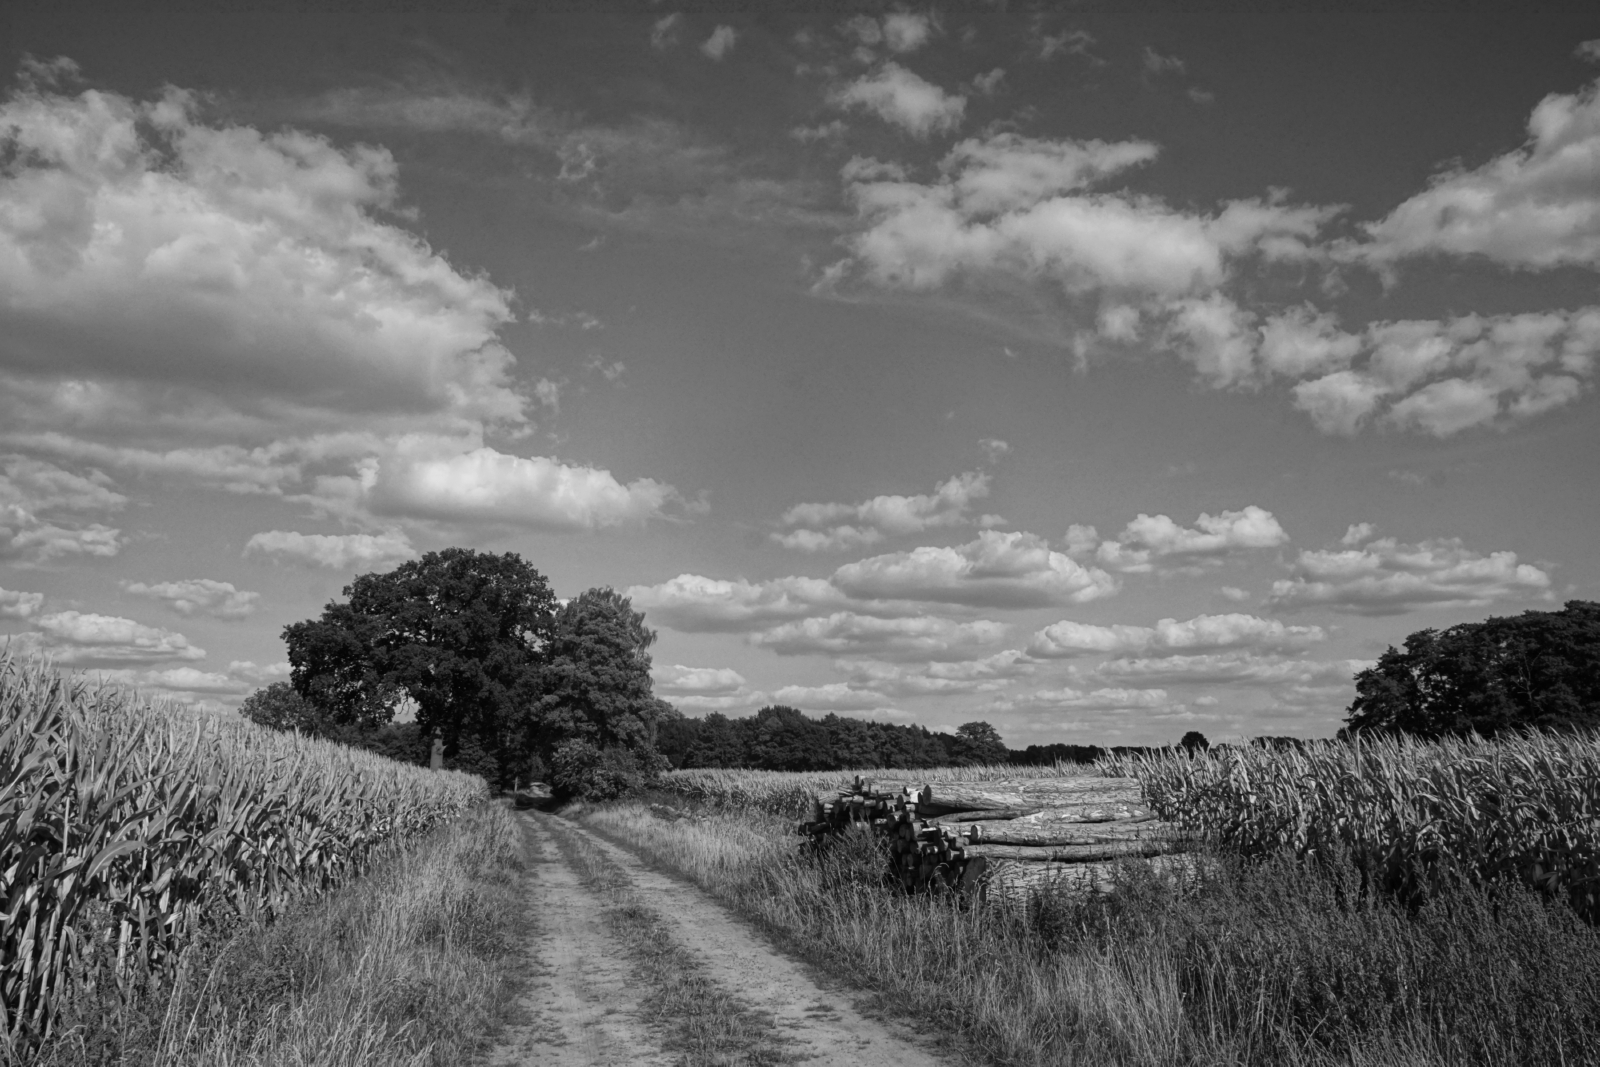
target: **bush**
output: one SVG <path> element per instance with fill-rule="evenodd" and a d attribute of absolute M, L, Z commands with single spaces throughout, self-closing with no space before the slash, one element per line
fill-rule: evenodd
<path fill-rule="evenodd" d="M 619 747 L 599 748 L 586 740 L 568 740 L 557 747 L 552 758 L 551 784 L 556 798 L 596 801 L 616 799 L 640 791 L 666 767 L 666 761 L 652 750 L 642 753 Z"/>

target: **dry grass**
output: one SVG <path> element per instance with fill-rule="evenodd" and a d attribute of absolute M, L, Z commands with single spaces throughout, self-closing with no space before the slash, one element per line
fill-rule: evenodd
<path fill-rule="evenodd" d="M 296 907 L 272 924 L 243 925 L 224 943 L 190 947 L 176 988 L 125 1005 L 116 999 L 86 1005 L 42 1051 L 14 1061 L 41 1067 L 86 1067 L 109 1064 L 148 1067 L 444 1067 L 468 1061 L 510 1009 L 522 961 L 518 953 L 527 922 L 521 833 L 510 814 L 498 806 L 481 808 L 407 852 L 381 861 L 367 876 L 322 899 Z"/>
<path fill-rule="evenodd" d="M 1133 864 L 1120 871 L 1112 894 L 1088 898 L 1045 893 L 1024 906 L 985 905 L 963 909 L 882 889 L 882 857 L 864 833 L 817 861 L 797 858 L 784 819 L 750 812 L 667 822 L 639 804 L 591 810 L 585 822 L 699 883 L 847 984 L 875 992 L 884 1011 L 917 1019 L 976 1059 L 995 1064 L 1211 1065 L 1600 1063 L 1600 937 L 1564 908 L 1512 887 L 1458 890 L 1415 914 L 1382 899 L 1363 898 L 1348 864 L 1308 865 L 1285 855 L 1260 864 L 1221 858 L 1196 889 L 1185 893 Z"/>

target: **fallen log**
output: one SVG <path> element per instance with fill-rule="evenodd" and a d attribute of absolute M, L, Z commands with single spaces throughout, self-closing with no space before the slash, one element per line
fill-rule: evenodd
<path fill-rule="evenodd" d="M 1041 847 L 982 843 L 968 845 L 965 850 L 967 856 L 975 858 L 980 856 L 990 860 L 1006 860 L 1019 862 L 1073 864 L 1112 860 L 1127 857 L 1148 857 L 1187 850 L 1188 843 L 1178 839 L 1164 840 L 1150 839 L 1117 841 L 1097 844 L 1084 844 Z"/>
<path fill-rule="evenodd" d="M 974 824 L 970 840 L 975 844 L 999 844 L 1035 847 L 1049 847 L 1073 845 L 1098 845 L 1129 841 L 1169 840 L 1175 835 L 1169 826 L 1150 820 L 1141 820 L 1090 824 L 1020 825 L 1015 822 L 994 825 Z"/>

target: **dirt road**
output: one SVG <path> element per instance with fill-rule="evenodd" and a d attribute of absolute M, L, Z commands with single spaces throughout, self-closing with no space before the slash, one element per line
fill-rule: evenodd
<path fill-rule="evenodd" d="M 772 1021 L 786 1062 L 857 1067 L 944 1067 L 946 1062 L 905 1033 L 859 1013 L 846 989 L 819 983 L 810 969 L 776 951 L 760 934 L 695 887 L 647 868 L 635 855 L 553 815 L 522 813 L 533 870 L 530 906 L 537 917 L 537 930 L 527 949 L 534 978 L 522 1004 L 525 1019 L 488 1058 L 492 1067 L 597 1067 L 626 1064 L 665 1065 L 682 1062 L 681 1054 L 665 1051 L 667 1033 L 643 1008 L 647 992 L 634 960 L 606 922 L 607 895 L 589 886 L 557 846 L 558 835 L 598 850 L 621 872 L 638 902 L 658 915 L 666 932 L 708 979 L 749 1011 Z"/>

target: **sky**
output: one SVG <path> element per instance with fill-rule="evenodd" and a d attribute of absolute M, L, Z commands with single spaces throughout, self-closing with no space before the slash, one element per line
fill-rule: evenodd
<path fill-rule="evenodd" d="M 1161 744 L 1198 729 L 1215 742 L 1260 734 L 1330 737 L 1347 713 L 1355 674 L 1414 631 L 1600 597 L 1600 400 L 1600 14 L 1583 7 L 1381 14 L 1134 11 L 972 4 L 678 8 L 669 3 L 575 10 L 509 5 L 448 14 L 273 10 L 164 14 L 9 4 L 0 15 L 0 625 L 12 648 L 157 695 L 225 709 L 288 673 L 282 628 L 318 614 L 354 578 L 450 545 L 521 554 L 565 598 L 599 585 L 625 591 L 655 630 L 655 691 L 688 714 L 746 715 L 769 703 L 943 730 L 982 719 L 1012 744 Z"/>

